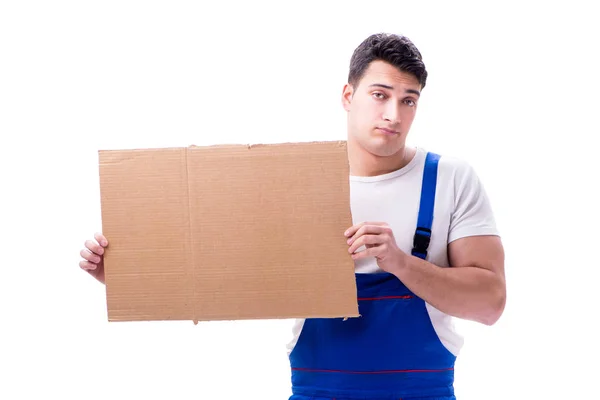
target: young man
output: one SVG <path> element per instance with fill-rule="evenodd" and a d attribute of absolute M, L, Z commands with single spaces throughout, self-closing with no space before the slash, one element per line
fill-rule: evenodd
<path fill-rule="evenodd" d="M 355 224 L 343 233 L 347 238 L 349 256 L 355 260 L 360 318 L 298 320 L 288 347 L 292 373 L 292 400 L 327 399 L 454 399 L 454 364 L 463 341 L 453 328 L 452 318 L 457 317 L 491 325 L 501 316 L 505 303 L 504 252 L 487 195 L 474 170 L 466 163 L 451 157 L 442 157 L 419 148 L 408 148 L 405 144 L 428 75 L 420 53 L 407 37 L 377 33 L 367 38 L 356 49 L 351 59 L 348 83 L 343 89 L 342 102 L 348 116 L 348 152 L 350 168 L 351 212 Z M 104 248 L 108 243 L 104 236 L 96 233 L 95 240 L 86 242 L 80 266 L 104 283 L 102 257 Z"/>

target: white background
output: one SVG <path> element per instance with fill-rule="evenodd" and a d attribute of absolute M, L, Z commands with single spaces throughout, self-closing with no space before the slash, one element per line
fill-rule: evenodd
<path fill-rule="evenodd" d="M 597 119 L 599 80 L 597 12 L 586 2 L 501 2 L 349 1 L 290 2 L 110 1 L 15 1 L 0 2 L 0 399 L 125 399 L 286 399 L 289 394 L 289 372 L 285 352 L 291 321 L 267 321 L 206 323 L 107 323 L 103 287 L 78 268 L 79 249 L 101 227 L 97 149 L 346 139 L 345 116 L 339 101 L 352 50 L 368 35 L 379 30 L 407 34 L 421 50 L 430 74 L 409 142 L 435 151 L 463 157 L 476 167 L 491 197 L 507 252 L 508 305 L 500 322 L 490 328 L 462 321 L 459 326 L 467 341 L 457 365 L 456 388 L 459 399 L 553 399 L 598 398 L 598 330 L 597 326 L 598 226 Z"/>

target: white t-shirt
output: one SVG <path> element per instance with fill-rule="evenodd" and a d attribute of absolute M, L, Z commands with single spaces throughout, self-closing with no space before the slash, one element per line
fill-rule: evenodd
<path fill-rule="evenodd" d="M 440 267 L 449 267 L 447 248 L 449 243 L 463 237 L 479 235 L 499 235 L 490 203 L 484 188 L 473 168 L 465 162 L 459 159 L 442 155 L 439 162 L 434 214 L 431 243 L 428 249 L 428 261 Z M 388 174 L 370 177 L 350 176 L 350 201 L 353 223 L 372 221 L 386 222 L 392 228 L 397 244 L 401 250 L 410 254 L 417 222 L 424 166 L 427 151 L 421 148 L 417 148 L 416 156 L 404 167 Z M 426 303 L 427 309 L 434 328 L 440 340 L 451 353 L 457 356 L 463 345 L 463 337 L 454 329 L 453 318 Z M 382 272 L 374 258 L 359 260 L 355 263 L 357 273 L 373 273 Z M 297 319 L 292 330 L 293 336 L 287 347 L 289 355 L 297 342 L 305 319 Z"/>

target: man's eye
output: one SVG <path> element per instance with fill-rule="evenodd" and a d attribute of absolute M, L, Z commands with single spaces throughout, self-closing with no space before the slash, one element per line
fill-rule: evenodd
<path fill-rule="evenodd" d="M 415 106 L 416 102 L 415 104 L 415 101 L 408 99 L 404 101 L 406 102 L 405 103 L 410 106 L 412 107 Z"/>
<path fill-rule="evenodd" d="M 384 99 L 385 97 L 386 96 L 382 93 L 378 92 L 374 92 L 373 95 L 375 98 L 380 99 Z"/>

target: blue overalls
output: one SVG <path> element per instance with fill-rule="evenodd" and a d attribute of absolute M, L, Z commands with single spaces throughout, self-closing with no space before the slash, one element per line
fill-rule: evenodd
<path fill-rule="evenodd" d="M 424 301 L 411 292 L 397 277 L 388 273 L 362 274 L 356 273 L 360 317 L 347 319 L 306 319 L 296 345 L 290 355 L 292 379 L 292 395 L 289 400 L 404 400 L 409 399 L 454 400 L 454 366 L 456 357 L 443 346 L 434 330 Z M 431 236 L 439 156 L 428 152 L 425 163 L 417 227 L 414 238 L 413 255 L 425 259 Z"/>

